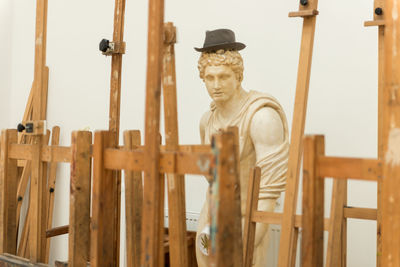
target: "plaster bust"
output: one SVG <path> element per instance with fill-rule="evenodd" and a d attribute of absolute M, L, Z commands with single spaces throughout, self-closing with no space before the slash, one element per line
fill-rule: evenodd
<path fill-rule="evenodd" d="M 202 48 L 194 48 L 198 51 L 202 52 L 198 64 L 200 75 L 212 100 L 210 108 L 202 117 L 200 123 L 201 144 L 210 144 L 212 135 L 229 126 L 237 126 L 239 130 L 240 162 L 241 212 L 243 220 L 246 210 L 247 192 L 250 169 L 256 165 L 261 168 L 261 177 L 258 210 L 274 211 L 276 200 L 284 190 L 286 176 L 289 145 L 288 127 L 284 112 L 277 100 L 267 94 L 254 91 L 247 91 L 243 89 L 241 83 L 243 79 L 243 59 L 238 51 L 244 48 L 244 44 L 236 42 L 233 31 L 225 29 L 221 29 L 213 31 L 206 32 L 206 39 Z M 196 255 L 199 267 L 208 267 L 208 260 L 206 238 L 209 224 L 208 195 L 207 200 L 204 204 L 200 216 L 196 240 Z M 268 224 L 257 224 L 253 265 L 257 267 L 266 266 L 267 261 L 268 231 Z"/>

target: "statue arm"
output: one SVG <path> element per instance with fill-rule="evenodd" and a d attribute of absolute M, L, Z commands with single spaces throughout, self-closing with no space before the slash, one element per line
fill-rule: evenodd
<path fill-rule="evenodd" d="M 272 108 L 265 107 L 256 112 L 253 117 L 250 127 L 250 134 L 256 153 L 256 158 L 257 162 L 284 142 L 284 129 L 282 121 L 278 113 Z M 255 240 L 255 247 L 259 246 L 266 235 L 268 230 L 268 224 L 258 224 L 256 229 Z M 276 199 L 261 199 L 258 204 L 258 210 L 268 211 L 271 212 L 274 210 Z"/>

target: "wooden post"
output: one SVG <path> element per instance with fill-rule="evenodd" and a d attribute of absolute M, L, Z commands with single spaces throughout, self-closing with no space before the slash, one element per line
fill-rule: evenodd
<path fill-rule="evenodd" d="M 344 208 L 347 203 L 347 179 L 334 179 L 333 183 L 332 194 L 331 208 L 330 215 L 330 220 L 328 232 L 329 233 L 328 240 L 326 262 L 326 267 L 346 267 L 346 260 L 345 245 L 347 242 L 346 228 L 347 220 L 344 216 Z"/>
<path fill-rule="evenodd" d="M 126 231 L 127 257 L 127 267 L 139 267 L 140 265 L 141 227 L 143 199 L 142 172 L 125 171 L 125 187 Z M 124 139 L 125 147 L 128 151 L 134 149 L 141 145 L 140 131 L 124 131 Z"/>
<path fill-rule="evenodd" d="M 303 18 L 303 28 L 301 45 L 297 78 L 296 93 L 295 99 L 290 147 L 289 152 L 287 183 L 285 192 L 284 211 L 282 224 L 282 228 L 279 251 L 278 267 L 290 267 L 291 256 L 293 246 L 292 242 L 293 238 L 294 227 L 297 198 L 300 168 L 303 143 L 303 138 L 307 106 L 309 84 L 311 72 L 312 55 L 316 20 L 316 15 L 312 16 L 307 16 Z M 299 10 L 317 10 L 318 0 L 309 0 L 307 6 L 300 5 Z"/>
<path fill-rule="evenodd" d="M 210 266 L 242 267 L 243 261 L 242 247 L 239 254 L 235 245 L 242 238 L 241 229 L 232 226 L 237 225 L 237 220 L 241 220 L 240 209 L 237 208 L 238 200 L 240 204 L 240 190 L 239 179 L 237 171 L 237 161 L 235 147 L 234 132 L 224 132 L 213 137 L 212 143 L 216 158 L 214 176 L 211 187 L 210 212 L 211 217 L 210 236 L 211 240 L 210 259 Z"/>
<path fill-rule="evenodd" d="M 83 131 L 76 131 L 72 133 L 71 148 L 72 157 L 71 162 L 70 195 L 69 236 L 69 247 L 68 258 L 69 266 L 74 267 L 86 266 L 90 259 L 90 217 L 91 173 L 91 152 L 92 136 L 91 132 Z"/>
<path fill-rule="evenodd" d="M 385 21 L 385 43 L 384 48 L 385 52 L 384 63 L 384 73 L 385 85 L 384 89 L 383 124 L 383 136 L 384 150 L 382 190 L 381 198 L 382 222 L 382 257 L 381 266 L 400 266 L 400 237 L 400 206 L 398 205 L 400 198 L 398 191 L 400 187 L 400 96 L 399 92 L 400 84 L 400 28 L 399 30 L 400 20 L 398 14 L 400 14 L 400 0 L 385 0 L 385 10 L 386 14 Z"/>
<path fill-rule="evenodd" d="M 168 184 L 169 239 L 169 248 L 170 262 L 171 266 L 188 266 L 188 261 L 187 241 L 186 232 L 186 219 L 185 196 L 185 179 L 184 175 L 171 174 L 167 174 Z M 175 57 L 174 45 L 176 42 L 176 29 L 171 22 L 165 24 L 164 29 L 165 33 L 163 63 L 163 76 L 162 80 L 164 104 L 165 126 L 165 135 L 166 151 L 177 151 L 179 142 L 178 129 L 177 101 L 176 88 Z"/>
<path fill-rule="evenodd" d="M 255 238 L 256 222 L 252 221 L 253 212 L 257 211 L 258 206 L 259 186 L 261 174 L 261 171 L 259 167 L 254 168 L 256 169 L 251 169 L 249 177 L 248 191 L 247 196 L 248 196 L 246 208 L 247 214 L 246 212 L 244 231 L 243 251 L 244 267 L 252 267 L 253 256 L 254 252 Z"/>
<path fill-rule="evenodd" d="M 302 214 L 302 245 L 301 266 L 306 267 L 323 267 L 323 245 L 324 223 L 324 179 L 318 175 L 317 162 L 318 156 L 324 155 L 325 144 L 324 143 L 324 136 L 311 136 L 305 138 L 304 145 L 303 174 L 303 191 Z"/>
<path fill-rule="evenodd" d="M 32 146 L 32 168 L 31 179 L 30 202 L 29 232 L 29 251 L 31 262 L 44 262 L 45 255 L 46 235 L 45 237 L 46 227 L 46 197 L 45 199 L 46 180 L 43 174 L 43 163 L 41 159 L 41 148 L 43 144 L 43 138 L 40 136 L 34 136 Z"/>
<path fill-rule="evenodd" d="M 383 24 L 378 27 L 378 159 L 383 159 L 384 155 L 383 154 L 385 150 L 384 145 L 384 137 L 384 133 L 385 129 L 383 120 L 384 96 L 384 89 L 385 85 L 384 74 L 384 61 L 385 53 L 384 49 L 385 43 L 385 28 Z M 378 178 L 377 187 L 377 251 L 376 266 L 381 267 L 382 245 L 382 238 L 381 234 L 382 224 L 382 180 Z M 374 11 L 377 8 L 381 8 L 384 12 L 380 15 L 378 15 L 374 12 L 374 20 L 385 20 L 386 11 L 385 8 L 385 0 L 374 0 Z"/>
<path fill-rule="evenodd" d="M 119 143 L 120 113 L 121 84 L 122 62 L 123 53 L 114 53 L 112 56 L 111 70 L 110 89 L 110 99 L 109 122 L 109 130 L 114 133 L 115 143 L 116 147 Z M 115 226 L 116 226 L 114 235 L 115 239 L 113 245 L 115 259 L 114 266 L 119 266 L 120 227 L 121 192 L 121 172 L 119 171 L 114 173 L 116 175 L 114 179 L 115 187 L 114 197 L 115 203 Z M 122 43 L 124 34 L 124 26 L 125 6 L 126 0 L 115 0 L 114 23 L 113 42 Z"/>
<path fill-rule="evenodd" d="M 163 32 L 164 0 L 149 0 L 148 46 L 147 68 L 146 91 L 145 137 L 145 149 L 146 165 L 144 175 L 144 199 L 142 231 L 142 245 L 141 266 L 146 267 L 160 267 L 159 254 L 162 242 L 159 239 L 160 235 L 159 231 L 163 231 L 160 227 L 161 214 L 160 210 L 165 208 L 160 206 L 163 201 L 160 197 L 164 182 L 160 181 L 159 168 L 160 144 L 159 134 L 160 112 L 161 76 L 162 64 Z"/>
<path fill-rule="evenodd" d="M 58 163 L 56 162 L 50 162 L 49 165 L 49 171 L 47 187 L 47 205 L 48 209 L 47 214 L 47 225 L 46 230 L 52 228 L 53 217 L 54 205 L 55 190 L 56 176 Z M 56 126 L 52 128 L 52 131 L 51 146 L 55 146 L 59 145 L 60 127 Z M 49 260 L 50 248 L 50 240 L 48 237 L 46 245 L 46 256 L 45 261 L 47 264 Z"/>
<path fill-rule="evenodd" d="M 17 143 L 17 130 L 3 130 L 1 134 L 0 167 L 0 253 L 7 253 L 16 254 L 17 242 L 16 209 L 16 201 L 15 197 L 17 188 L 17 161 L 8 158 L 9 146 L 12 143 Z"/>
<path fill-rule="evenodd" d="M 115 266 L 114 262 L 115 258 L 113 246 L 115 230 L 115 208 L 114 203 L 115 171 L 105 169 L 104 164 L 104 150 L 107 148 L 111 148 L 115 147 L 115 140 L 113 132 L 105 131 L 100 131 L 95 133 L 93 151 L 93 192 L 91 230 L 91 242 L 90 258 L 91 266 Z"/>

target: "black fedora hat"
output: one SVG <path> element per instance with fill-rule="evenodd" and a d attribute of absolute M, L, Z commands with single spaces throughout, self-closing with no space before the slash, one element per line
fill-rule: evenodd
<path fill-rule="evenodd" d="M 221 49 L 228 50 L 234 50 L 238 51 L 243 49 L 247 46 L 246 45 L 235 40 L 235 35 L 233 31 L 228 29 L 219 29 L 211 31 L 206 31 L 206 35 L 204 43 L 202 48 L 196 48 L 195 46 L 195 50 L 199 52 L 214 52 Z"/>

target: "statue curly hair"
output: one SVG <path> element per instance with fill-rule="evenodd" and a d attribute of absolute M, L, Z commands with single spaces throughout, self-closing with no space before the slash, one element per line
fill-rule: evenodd
<path fill-rule="evenodd" d="M 231 50 L 226 51 L 222 49 L 212 53 L 203 52 L 200 57 L 198 63 L 198 69 L 200 74 L 200 78 L 204 80 L 204 75 L 206 67 L 211 66 L 216 66 L 225 65 L 230 67 L 235 74 L 238 81 L 241 82 L 243 79 L 243 69 L 244 71 L 243 63 L 243 59 L 238 51 L 229 51 Z"/>

